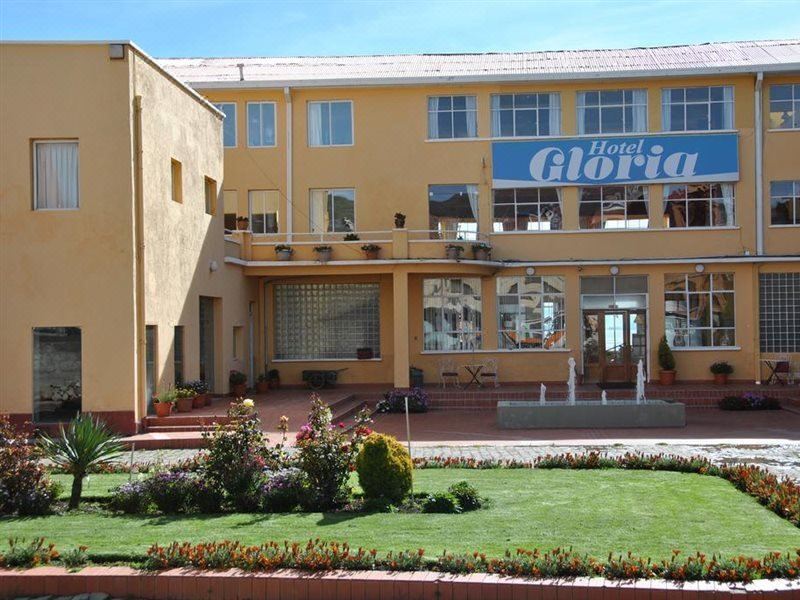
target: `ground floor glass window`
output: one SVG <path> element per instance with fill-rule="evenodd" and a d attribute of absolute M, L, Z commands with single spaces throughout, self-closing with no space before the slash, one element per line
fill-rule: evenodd
<path fill-rule="evenodd" d="M 374 357 L 380 357 L 380 291 L 378 283 L 346 284 L 280 284 L 274 286 L 275 319 L 274 326 L 274 353 L 277 360 L 355 359 L 359 348 L 371 348 Z"/>
<path fill-rule="evenodd" d="M 81 329 L 74 327 L 39 327 L 33 329 L 33 418 L 35 422 L 55 422 L 68 421 L 81 411 L 82 399 L 82 374 Z"/>
<path fill-rule="evenodd" d="M 792 273 L 772 273 L 760 274 L 759 278 L 760 314 L 760 351 L 768 353 L 791 352 L 800 352 L 800 272 Z"/>
<path fill-rule="evenodd" d="M 498 348 L 511 350 L 522 349 L 540 349 L 551 350 L 565 347 L 565 286 L 563 277 L 555 276 L 526 276 L 522 277 L 497 277 Z"/>
<path fill-rule="evenodd" d="M 478 349 L 482 348 L 481 329 L 482 308 L 481 303 L 481 278 L 430 278 L 423 281 L 424 342 L 423 349 L 427 351 L 454 351 Z"/>
<path fill-rule="evenodd" d="M 718 274 L 665 274 L 665 324 L 667 340 L 673 348 L 690 347 L 723 347 L 735 345 L 735 324 L 734 275 L 726 273 Z"/>

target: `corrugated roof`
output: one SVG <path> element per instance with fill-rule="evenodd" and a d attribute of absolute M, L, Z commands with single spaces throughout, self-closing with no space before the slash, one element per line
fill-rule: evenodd
<path fill-rule="evenodd" d="M 304 57 L 181 58 L 157 60 L 163 67 L 183 81 L 196 87 L 229 87 L 255 85 L 268 87 L 285 85 L 306 86 L 397 84 L 422 82 L 493 81 L 516 80 L 581 79 L 723 72 L 800 70 L 800 39 L 789 40 L 729 42 L 678 46 L 620 49 L 519 52 L 509 53 L 386 55 L 360 56 Z"/>

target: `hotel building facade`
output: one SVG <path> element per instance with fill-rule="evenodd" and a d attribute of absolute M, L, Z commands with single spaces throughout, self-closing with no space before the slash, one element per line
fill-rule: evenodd
<path fill-rule="evenodd" d="M 148 410 L 148 394 L 177 380 L 205 377 L 218 393 L 227 391 L 227 371 L 236 368 L 253 377 L 276 367 L 284 384 L 299 384 L 305 369 L 339 369 L 342 383 L 408 387 L 410 367 L 422 369 L 426 383 L 438 382 L 441 370 L 480 362 L 493 365 L 501 384 L 565 381 L 570 356 L 585 381 L 630 381 L 641 359 L 650 380 L 658 375 L 657 347 L 664 334 L 675 353 L 678 381 L 707 381 L 711 362 L 728 361 L 735 379 L 760 382 L 767 373 L 762 359 L 786 356 L 800 362 L 800 40 L 617 50 L 496 54 L 294 58 L 172 59 L 155 61 L 130 44 L 123 44 L 123 58 L 108 58 L 111 45 L 3 45 L 2 110 L 2 412 L 35 417 L 46 386 L 65 385 L 80 372 L 83 410 L 129 412 L 133 427 Z M 47 145 L 71 139 L 80 155 L 80 201 L 50 207 L 51 197 L 64 202 L 64 161 L 49 171 L 38 163 L 74 152 Z M 148 107 L 156 120 L 137 137 L 137 96 Z M 110 215 L 109 191 L 122 185 L 119 216 Z M 115 128 L 97 124 L 115 106 L 121 114 Z M 68 367 L 46 367 L 48 354 L 56 354 Z M 117 94 L 110 84 L 113 69 L 123 70 Z M 137 167 L 145 188 L 137 202 Z M 78 86 L 73 67 L 87 70 Z"/>

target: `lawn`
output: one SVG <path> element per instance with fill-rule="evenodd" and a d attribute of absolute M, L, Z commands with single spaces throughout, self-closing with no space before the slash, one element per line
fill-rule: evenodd
<path fill-rule="evenodd" d="M 800 530 L 763 507 L 721 478 L 681 473 L 608 470 L 490 470 L 428 469 L 415 471 L 416 491 L 441 491 L 454 482 L 467 479 L 492 501 L 488 509 L 459 515 L 399 514 L 252 514 L 157 516 L 112 516 L 92 509 L 65 516 L 0 519 L 0 538 L 43 536 L 63 549 L 85 543 L 93 553 L 143 552 L 153 542 L 235 539 L 254 544 L 270 540 L 307 540 L 313 537 L 341 540 L 382 551 L 425 548 L 429 555 L 448 551 L 481 551 L 499 556 L 505 549 L 567 546 L 599 557 L 629 551 L 656 559 L 668 558 L 675 547 L 690 552 L 760 555 L 770 551 L 800 548 Z M 85 489 L 86 495 L 99 496 L 112 486 L 128 480 L 128 475 L 92 475 Z"/>

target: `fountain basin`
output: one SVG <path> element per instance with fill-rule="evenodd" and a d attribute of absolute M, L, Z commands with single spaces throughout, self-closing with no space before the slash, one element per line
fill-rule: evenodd
<path fill-rule="evenodd" d="M 497 424 L 499 428 L 510 429 L 563 428 L 630 428 L 685 427 L 685 404 L 667 400 L 649 400 L 639 404 L 634 401 L 609 401 L 605 405 L 598 401 L 578 401 L 574 404 L 562 401 L 549 401 L 543 404 L 536 401 L 498 401 L 497 406 Z"/>

